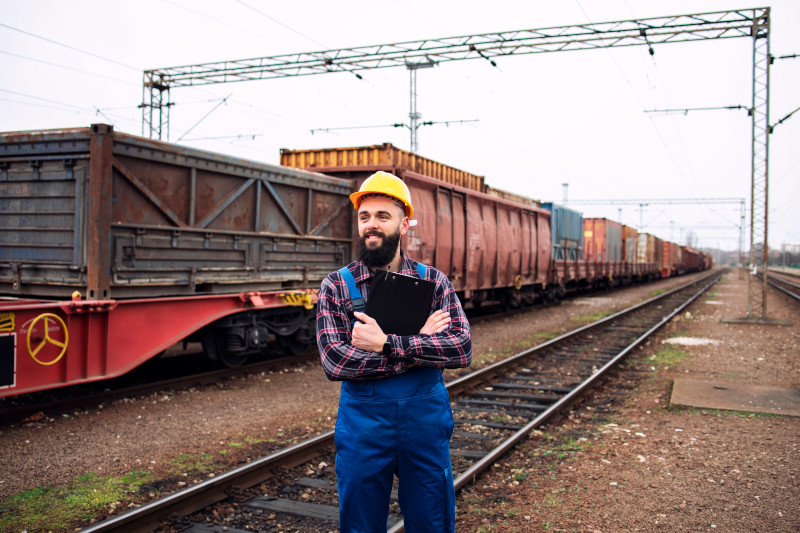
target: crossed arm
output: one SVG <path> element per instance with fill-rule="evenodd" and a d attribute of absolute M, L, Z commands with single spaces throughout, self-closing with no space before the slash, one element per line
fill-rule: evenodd
<path fill-rule="evenodd" d="M 350 326 L 352 318 L 347 312 L 349 298 L 344 284 L 335 277 L 326 278 L 322 285 L 318 303 L 317 326 L 317 341 L 323 368 L 328 378 L 332 380 L 361 379 L 373 379 L 401 373 L 415 365 L 442 368 L 459 368 L 469 366 L 472 357 L 471 334 L 468 322 L 452 286 L 441 273 L 442 278 L 434 295 L 435 309 L 417 335 L 401 336 L 384 333 L 374 319 L 362 313 L 354 313 L 360 321 Z M 391 345 L 391 352 L 388 356 L 382 353 L 386 341 Z"/>

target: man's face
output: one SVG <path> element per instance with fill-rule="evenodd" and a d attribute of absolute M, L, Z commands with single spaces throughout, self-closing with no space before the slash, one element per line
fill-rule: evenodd
<path fill-rule="evenodd" d="M 399 238 L 408 231 L 408 221 L 404 209 L 391 199 L 387 197 L 366 197 L 361 203 L 358 210 L 358 230 L 359 234 L 358 251 L 359 257 L 369 268 L 386 267 L 395 256 L 399 245 Z"/>

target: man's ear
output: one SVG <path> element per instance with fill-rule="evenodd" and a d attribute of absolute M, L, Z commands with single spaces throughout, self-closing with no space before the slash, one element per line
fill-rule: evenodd
<path fill-rule="evenodd" d="M 402 220 L 400 227 L 400 232 L 401 236 L 405 235 L 410 227 L 409 223 L 409 219 L 406 215 Z"/>

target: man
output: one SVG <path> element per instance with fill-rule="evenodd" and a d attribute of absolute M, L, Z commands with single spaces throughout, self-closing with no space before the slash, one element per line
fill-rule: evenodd
<path fill-rule="evenodd" d="M 467 367 L 472 359 L 471 333 L 465 314 L 452 285 L 444 274 L 428 266 L 424 278 L 436 284 L 429 316 L 418 334 L 405 336 L 386 334 L 372 317 L 355 310 L 347 283 L 340 270 L 329 274 L 323 282 L 319 293 L 317 323 L 317 340 L 324 371 L 330 380 L 343 380 L 335 433 L 336 461 L 340 514 L 340 532 L 345 533 L 372 533 L 386 530 L 393 476 L 397 474 L 399 481 L 398 495 L 406 532 L 455 532 L 455 498 L 449 448 L 453 419 L 448 394 L 442 379 L 442 369 Z M 409 229 L 413 208 L 407 186 L 397 176 L 377 171 L 350 198 L 357 212 L 358 232 L 358 260 L 347 266 L 364 301 L 368 299 L 374 271 L 380 269 L 420 278 L 417 262 L 405 254 L 400 246 L 400 239 Z"/>

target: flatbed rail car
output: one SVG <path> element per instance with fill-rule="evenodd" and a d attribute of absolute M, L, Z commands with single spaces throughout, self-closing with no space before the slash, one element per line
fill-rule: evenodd
<path fill-rule="evenodd" d="M 0 396 L 113 377 L 126 372 L 184 338 L 202 342 L 209 355 L 232 367 L 242 363 L 248 354 L 263 350 L 271 333 L 287 351 L 300 351 L 314 342 L 314 294 L 324 276 L 350 261 L 354 228 L 348 199 L 354 181 L 219 155 L 116 132 L 110 126 L 99 124 L 87 128 L 0 133 L 0 297 Z"/>

